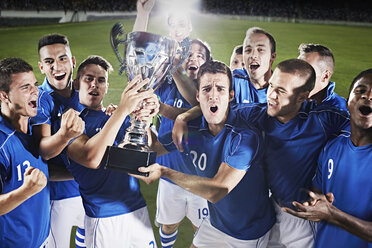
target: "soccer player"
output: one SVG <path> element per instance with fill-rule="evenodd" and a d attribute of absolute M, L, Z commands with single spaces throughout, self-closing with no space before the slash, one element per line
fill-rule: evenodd
<path fill-rule="evenodd" d="M 302 204 L 297 201 L 292 204 L 299 210 L 297 211 L 287 208 L 283 210 L 299 217 L 315 221 L 321 221 L 316 236 L 315 247 L 372 247 L 372 229 L 371 206 L 372 186 L 370 182 L 372 154 L 372 69 L 368 69 L 356 76 L 350 87 L 348 102 L 348 107 L 350 114 L 350 125 L 351 131 L 350 135 L 341 135 L 327 143 L 319 156 L 317 173 L 313 183 L 315 191 L 309 193 L 311 200 Z"/>
<path fill-rule="evenodd" d="M 235 94 L 235 99 L 233 103 L 262 103 L 266 102 L 266 94 L 269 80 L 272 74 L 272 65 L 276 57 L 276 42 L 272 35 L 260 28 L 256 27 L 252 27 L 247 30 L 243 45 L 243 57 L 245 68 L 233 71 L 233 87 Z"/>
<path fill-rule="evenodd" d="M 75 59 L 72 55 L 67 37 L 59 34 L 44 35 L 38 42 L 39 63 L 39 67 L 42 73 L 46 76 L 43 84 L 39 86 L 38 113 L 35 117 L 31 118 L 31 123 L 33 126 L 33 135 L 39 143 L 39 149 L 40 153 L 44 159 L 49 160 L 56 164 L 63 166 L 63 162 L 57 157 L 71 140 L 81 134 L 84 129 L 84 124 L 78 116 L 83 107 L 79 102 L 78 93 L 74 91 L 72 77 Z M 84 211 L 77 183 L 73 179 L 68 181 L 50 182 L 51 200 L 51 231 L 56 247 L 69 247 L 72 228 L 74 226 L 78 226 L 76 240 L 77 247 L 84 247 Z M 62 124 L 60 129 L 56 130 L 52 128 L 54 122 L 62 117 Z"/>
<path fill-rule="evenodd" d="M 1 104 L 0 127 L 0 141 L 1 145 L 0 156 L 0 247 L 43 247 L 47 244 L 47 240 L 50 229 L 50 195 L 48 186 L 46 188 L 48 177 L 48 167 L 46 163 L 38 153 L 38 149 L 31 135 L 31 131 L 29 125 L 29 117 L 35 116 L 37 112 L 37 103 L 38 93 L 37 82 L 30 65 L 24 61 L 18 58 L 8 58 L 0 61 L 0 96 Z"/>
<path fill-rule="evenodd" d="M 239 46 L 234 47 L 233 52 L 230 59 L 230 70 L 233 71 L 236 69 L 242 69 L 244 68 L 243 53 L 243 46 L 241 45 L 237 45 Z"/>
<path fill-rule="evenodd" d="M 232 78 L 231 71 L 224 63 L 217 61 L 210 61 L 201 66 L 198 76 L 198 92 L 197 97 L 204 115 L 196 123 L 190 124 L 190 137 L 186 152 L 182 154 L 183 161 L 195 167 L 198 176 L 186 174 L 158 164 L 154 164 L 146 168 L 143 167 L 139 170 L 151 172 L 148 178 L 139 177 L 149 184 L 161 176 L 169 179 L 183 188 L 208 200 L 208 204 L 210 212 L 210 218 L 205 218 L 195 235 L 192 247 L 266 247 L 270 230 L 275 221 L 275 213 L 269 197 L 268 190 L 264 175 L 262 160 L 262 136 L 253 128 L 237 127 L 243 120 L 237 117 L 229 106 L 234 97 L 234 93 L 231 88 Z M 173 149 L 168 145 L 166 149 Z"/>
<path fill-rule="evenodd" d="M 310 64 L 305 61 L 297 59 L 284 60 L 277 65 L 269 82 L 266 104 L 251 104 L 237 105 L 235 109 L 236 113 L 246 121 L 248 125 L 253 125 L 264 132 L 264 158 L 265 172 L 277 214 L 277 222 L 271 230 L 270 239 L 268 247 L 288 246 L 293 247 L 312 247 L 315 235 L 316 227 L 314 223 L 298 218 L 286 213 L 282 212 L 280 206 L 290 206 L 292 201 L 304 201 L 307 197 L 306 190 L 311 189 L 311 182 L 316 170 L 316 159 L 325 143 L 332 137 L 347 129 L 349 125 L 349 117 L 347 112 L 324 105 L 319 106 L 314 102 L 306 101 L 315 83 L 315 71 Z M 178 139 L 184 134 L 180 133 L 176 141 L 181 144 Z M 188 120 L 186 115 L 183 120 Z"/>
<path fill-rule="evenodd" d="M 74 82 L 75 87 L 78 91 L 81 104 L 87 108 L 80 114 L 85 123 L 86 134 L 75 139 L 67 146 L 66 151 L 62 156 L 67 167 L 78 183 L 85 211 L 85 240 L 87 247 L 156 247 L 156 244 L 145 201 L 141 195 L 138 180 L 123 172 L 105 170 L 103 166 L 99 166 L 107 145 L 117 145 L 124 139 L 125 131 L 130 125 L 130 119 L 128 115 L 134 111 L 141 102 L 149 96 L 153 97 L 152 102 L 148 101 L 148 105 L 152 104 L 153 110 L 157 105 L 157 97 L 150 91 L 136 93 L 149 80 L 141 80 L 139 75 L 131 81 L 122 94 L 120 103 L 110 118 L 105 112 L 103 100 L 108 88 L 108 74 L 112 69 L 111 65 L 103 58 L 99 56 L 90 56 L 81 63 L 77 71 L 77 77 Z M 156 112 L 154 111 L 147 119 L 151 121 Z M 86 153 L 87 149 L 94 151 Z M 94 161 L 93 156 L 99 159 Z M 144 111 L 152 110 L 148 108 Z M 56 125 L 61 124 L 57 121 Z"/>
<path fill-rule="evenodd" d="M 158 139 L 163 143 L 163 135 L 171 130 L 176 117 L 198 103 L 196 99 L 196 86 L 195 82 L 197 74 L 201 65 L 210 59 L 210 50 L 208 44 L 196 39 L 190 42 L 190 54 L 182 66 L 172 74 L 172 81 L 164 82 L 156 92 L 160 99 L 160 107 L 159 112 L 161 116 L 160 124 L 158 134 Z M 190 220 L 195 231 L 204 217 L 208 216 L 208 209 L 207 202 L 202 198 L 189 192 L 174 184 L 169 179 L 160 179 L 158 188 L 157 201 L 156 224 L 161 224 L 159 231 L 161 242 L 163 247 L 171 248 L 176 241 L 178 233 L 178 228 L 185 215 Z M 179 43 L 188 38 L 192 30 L 191 20 L 187 15 L 178 13 L 170 13 L 167 20 L 170 36 Z M 182 158 L 178 152 L 171 152 L 157 158 L 157 162 L 169 167 L 186 173 L 195 174 L 195 169 L 182 162 Z M 137 2 L 137 15 L 133 31 L 147 31 L 147 25 L 149 14 L 154 3 L 151 0 L 146 2 L 139 0 Z"/>
<path fill-rule="evenodd" d="M 179 226 L 181 221 L 186 217 L 190 220 L 195 231 L 200 224 L 204 217 L 208 216 L 208 206 L 206 200 L 183 189 L 175 184 L 170 180 L 162 177 L 159 181 L 157 200 L 156 222 L 160 223 L 161 227 L 159 231 L 163 247 L 172 247 L 176 240 Z M 182 96 L 175 83 L 168 84 L 166 81 L 156 92 L 159 96 L 161 101 L 159 112 L 162 115 L 158 134 L 158 138 L 161 143 L 167 143 L 166 135 L 173 127 L 174 120 L 178 114 L 182 113 L 192 107 Z M 210 51 L 207 45 L 201 41 L 196 39 L 191 41 L 191 46 L 190 53 L 183 66 L 183 69 L 191 80 L 195 81 L 200 68 L 205 62 L 210 60 Z M 178 171 L 189 174 L 196 174 L 195 168 L 183 162 L 179 152 L 175 151 L 158 157 L 157 162 L 163 165 Z"/>
<path fill-rule="evenodd" d="M 322 45 L 318 44 L 301 44 L 298 49 L 300 53 L 298 58 L 306 61 L 311 64 L 316 72 L 316 80 L 314 88 L 310 93 L 309 97 L 317 102 L 317 104 L 325 104 L 337 107 L 343 110 L 347 110 L 346 103 L 345 99 L 334 92 L 335 87 L 335 83 L 330 80 L 332 75 L 334 71 L 334 57 L 332 51 L 328 48 Z"/>

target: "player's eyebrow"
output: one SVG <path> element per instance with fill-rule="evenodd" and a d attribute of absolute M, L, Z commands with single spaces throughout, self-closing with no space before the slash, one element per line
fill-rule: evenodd
<path fill-rule="evenodd" d="M 209 84 L 207 85 L 202 87 L 202 89 L 204 89 L 212 87 L 211 84 Z"/>

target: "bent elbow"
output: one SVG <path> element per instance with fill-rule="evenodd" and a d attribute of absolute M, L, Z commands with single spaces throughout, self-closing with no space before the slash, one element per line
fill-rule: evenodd
<path fill-rule="evenodd" d="M 100 166 L 100 162 L 102 162 L 97 159 L 93 159 L 95 158 L 91 159 L 87 159 L 84 164 L 87 167 L 91 169 L 98 169 Z"/>
<path fill-rule="evenodd" d="M 82 156 L 81 161 L 78 161 L 80 164 L 88 168 L 93 169 L 98 169 L 100 165 L 101 161 L 102 158 L 99 158 L 97 155 L 97 154 L 87 152 L 85 156 Z"/>
<path fill-rule="evenodd" d="M 225 197 L 228 193 L 228 189 L 219 189 L 209 193 L 206 199 L 210 202 L 212 203 L 216 203 L 218 202 Z"/>

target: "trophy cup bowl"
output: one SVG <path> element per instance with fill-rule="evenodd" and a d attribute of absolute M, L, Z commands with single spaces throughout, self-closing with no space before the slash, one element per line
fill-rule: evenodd
<path fill-rule="evenodd" d="M 111 31 L 111 43 L 120 63 L 119 75 L 125 70 L 130 81 L 137 75 L 141 75 L 142 79 L 149 78 L 149 83 L 143 87 L 143 90 L 152 89 L 156 90 L 165 80 L 167 75 L 169 80 L 173 72 L 181 65 L 188 55 L 189 49 L 189 44 L 188 39 L 182 42 L 180 47 L 178 42 L 165 36 L 158 35 L 146 32 L 131 32 L 127 34 L 125 39 L 120 39 L 119 36 L 123 35 L 123 30 L 121 24 L 117 23 L 113 27 Z M 149 165 L 155 163 L 156 153 L 149 148 L 146 127 L 146 123 L 132 117 L 131 125 L 127 130 L 123 141 L 118 147 L 114 146 L 107 146 L 101 165 L 103 164 L 105 169 L 117 170 L 147 176 L 149 173 L 142 173 L 138 171 L 139 167 Z M 124 58 L 120 55 L 118 47 L 122 43 L 124 46 Z M 177 54 L 181 54 L 181 58 L 177 65 L 174 65 Z"/>

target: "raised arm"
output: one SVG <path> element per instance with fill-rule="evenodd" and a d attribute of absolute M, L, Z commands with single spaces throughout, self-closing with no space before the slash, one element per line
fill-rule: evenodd
<path fill-rule="evenodd" d="M 217 173 L 213 178 L 201 177 L 182 173 L 171 169 L 167 167 L 156 164 L 151 165 L 148 167 L 142 167 L 138 169 L 142 172 L 150 172 L 149 177 L 135 176 L 141 179 L 147 183 L 151 183 L 156 180 L 160 177 L 164 177 L 169 179 L 181 187 L 187 190 L 204 198 L 213 203 L 216 203 L 224 197 L 235 188 L 235 187 L 241 180 L 245 176 L 246 171 L 236 169 L 230 166 L 226 163 L 222 162 Z"/>
<path fill-rule="evenodd" d="M 196 86 L 194 82 L 186 73 L 186 72 L 182 66 L 181 65 L 172 75 L 174 80 L 176 84 L 178 90 L 181 94 L 186 100 L 189 103 L 194 106 L 198 105 L 199 104 L 197 100 L 196 99 L 196 94 L 197 90 Z"/>
<path fill-rule="evenodd" d="M 44 173 L 38 169 L 31 166 L 26 169 L 24 174 L 24 178 L 23 183 L 20 187 L 14 190 L 4 194 L 0 194 L 0 216 L 8 213 L 17 207 L 25 201 L 34 195 L 38 193 L 45 187 L 47 183 L 47 179 Z"/>
<path fill-rule="evenodd" d="M 67 146 L 67 156 L 76 162 L 90 168 L 94 169 L 98 168 L 107 147 L 113 144 L 117 134 L 125 118 L 136 109 L 143 100 L 147 98 L 156 97 L 151 90 L 138 92 L 142 87 L 148 83 L 148 79 L 142 80 L 140 75 L 134 78 L 128 85 L 122 93 L 120 102 L 117 108 L 101 130 L 97 134 L 90 138 L 86 135 L 82 135 L 76 139 Z"/>
<path fill-rule="evenodd" d="M 155 1 L 156 0 L 137 0 L 137 14 L 134 26 L 132 31 L 135 32 L 147 32 L 147 27 L 150 13 L 154 5 Z"/>
<path fill-rule="evenodd" d="M 299 210 L 297 211 L 287 208 L 282 208 L 284 211 L 301 218 L 313 221 L 319 221 L 324 220 L 337 226 L 367 241 L 372 243 L 372 222 L 363 220 L 342 211 L 333 205 L 332 203 L 334 199 L 332 194 L 330 192 L 326 195 L 309 191 L 310 201 L 303 204 L 297 202 L 293 202 L 293 205 Z"/>
<path fill-rule="evenodd" d="M 70 140 L 82 134 L 84 130 L 84 123 L 79 116 L 78 112 L 72 109 L 68 109 L 62 116 L 60 129 L 56 133 L 52 135 L 51 132 L 51 126 L 48 124 L 35 125 L 32 130 L 35 140 L 39 141 L 39 152 L 43 159 L 48 160 L 60 154 L 66 146 Z"/>

